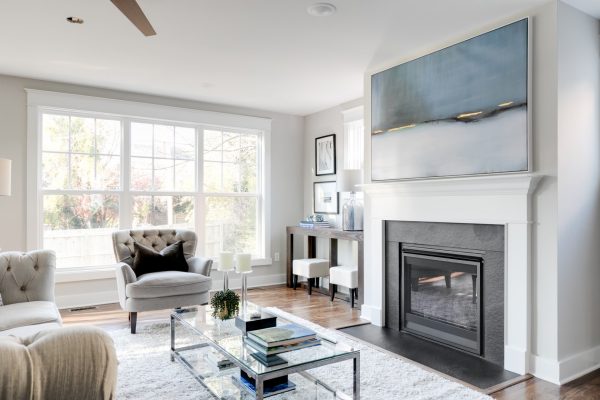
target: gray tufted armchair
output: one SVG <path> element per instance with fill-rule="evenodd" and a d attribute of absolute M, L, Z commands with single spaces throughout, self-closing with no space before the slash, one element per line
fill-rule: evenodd
<path fill-rule="evenodd" d="M 49 328 L 55 328 L 60 327 L 62 323 L 60 315 L 54 301 L 54 290 L 56 262 L 55 252 L 44 250 L 39 250 L 26 253 L 18 252 L 8 252 L 0 253 L 0 294 L 4 306 L 0 307 L 0 336 L 9 335 L 20 336 L 27 336 Z"/>
<path fill-rule="evenodd" d="M 212 260 L 207 258 L 195 257 L 197 238 L 194 232 L 186 230 L 160 229 L 150 229 L 146 230 L 125 230 L 114 232 L 112 236 L 115 255 L 118 263 L 116 267 L 117 284 L 120 306 L 129 313 L 131 333 L 135 333 L 138 312 L 207 304 L 209 300 L 209 291 L 211 287 L 211 281 L 210 274 L 212 266 Z M 137 277 L 132 269 L 134 254 L 134 242 L 158 251 L 178 241 L 182 241 L 184 254 L 188 264 L 189 272 L 171 271 L 148 273 Z"/>

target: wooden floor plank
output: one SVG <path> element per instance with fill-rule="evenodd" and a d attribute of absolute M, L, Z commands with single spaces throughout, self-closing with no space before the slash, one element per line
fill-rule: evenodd
<path fill-rule="evenodd" d="M 337 299 L 333 302 L 329 302 L 329 297 L 318 293 L 308 296 L 306 291 L 301 289 L 295 290 L 282 286 L 276 286 L 250 289 L 248 293 L 249 301 L 265 307 L 276 307 L 322 326 L 332 329 L 366 323 L 367 321 L 360 319 L 360 311 L 356 309 L 351 309 L 348 302 Z M 533 378 L 491 394 L 493 398 L 500 400 L 531 400 L 535 399 L 552 400 L 600 400 L 600 369 L 562 386 L 557 386 L 537 378 Z M 129 328 L 127 313 L 121 310 L 118 304 L 99 305 L 93 309 L 77 311 L 61 310 L 61 314 L 65 325 L 88 324 L 99 326 L 107 330 Z M 148 323 L 161 322 L 169 322 L 170 309 L 140 313 L 138 315 L 138 327 Z"/>

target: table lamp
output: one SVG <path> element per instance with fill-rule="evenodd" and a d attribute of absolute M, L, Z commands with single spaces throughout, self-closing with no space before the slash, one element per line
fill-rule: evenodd
<path fill-rule="evenodd" d="M 352 170 L 346 169 L 341 172 L 338 187 L 341 192 L 350 192 L 350 196 L 345 202 L 342 209 L 342 229 L 345 231 L 363 231 L 363 206 L 361 201 L 356 198 L 357 187 L 362 181 L 362 170 L 354 169 Z"/>
<path fill-rule="evenodd" d="M 234 256 L 233 252 L 221 252 L 219 256 L 219 260 L 218 271 L 224 272 L 223 273 L 224 289 L 222 290 L 227 291 L 228 289 L 228 273 L 234 269 Z"/>

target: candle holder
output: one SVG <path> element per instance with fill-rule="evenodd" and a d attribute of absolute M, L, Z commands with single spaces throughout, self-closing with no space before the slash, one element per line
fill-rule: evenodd
<path fill-rule="evenodd" d="M 235 256 L 236 264 L 236 271 L 241 274 L 242 281 L 241 300 L 241 313 L 235 320 L 236 327 L 242 331 L 245 336 L 248 331 L 276 326 L 276 317 L 269 315 L 265 315 L 249 313 L 248 306 L 248 294 L 247 296 L 248 285 L 247 280 L 249 275 L 252 271 L 251 258 L 251 254 L 238 254 Z"/>
<path fill-rule="evenodd" d="M 219 256 L 219 263 L 218 270 L 223 272 L 223 282 L 224 286 L 223 291 L 227 291 L 229 287 L 228 284 L 228 272 L 234 269 L 234 254 L 231 252 L 221 252 Z"/>

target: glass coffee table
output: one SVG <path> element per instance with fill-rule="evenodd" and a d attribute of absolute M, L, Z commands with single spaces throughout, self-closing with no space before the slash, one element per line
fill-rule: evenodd
<path fill-rule="evenodd" d="M 291 375 L 290 381 L 294 382 L 296 389 L 279 395 L 286 399 L 303 398 L 360 399 L 360 352 L 343 343 L 337 343 L 330 338 L 318 334 L 321 341 L 320 345 L 279 354 L 288 363 L 269 367 L 256 360 L 251 354 L 257 351 L 245 343 L 242 332 L 235 327 L 234 320 L 218 321 L 212 318 L 210 307 L 198 307 L 176 310 L 171 313 L 171 361 L 179 361 L 216 399 L 263 399 L 270 395 L 264 393 L 264 383 L 268 380 Z M 339 391 L 311 375 L 307 370 L 337 363 L 352 359 L 353 387 L 351 395 Z M 255 391 L 250 390 L 239 382 L 240 370 L 244 372 L 255 381 Z M 277 316 L 277 325 L 283 325 L 289 322 Z M 219 368 L 215 358 L 220 358 L 219 362 L 229 364 L 222 369 Z M 261 311 L 255 305 L 251 311 Z M 316 395 L 310 395 L 312 389 Z"/>

